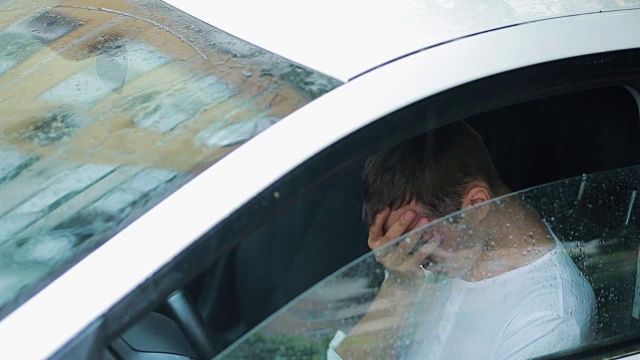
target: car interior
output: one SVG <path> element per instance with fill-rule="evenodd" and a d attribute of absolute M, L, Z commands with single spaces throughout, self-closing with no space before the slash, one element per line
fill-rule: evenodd
<path fill-rule="evenodd" d="M 115 339 L 103 353 L 104 359 L 159 359 L 168 354 L 186 358 L 210 358 L 224 349 L 306 290 L 350 262 L 367 253 L 367 230 L 361 219 L 362 200 L 360 180 L 364 161 L 359 161 L 299 195 L 297 200 L 217 260 L 213 265 L 171 296 L 168 301 L 140 320 Z M 514 191 L 573 177 L 640 165 L 640 87 L 614 86 L 586 90 L 524 102 L 487 111 L 464 119 L 481 135 L 504 182 Z M 572 253 L 574 261 L 592 283 L 597 299 L 598 324 L 593 335 L 595 342 L 640 333 L 640 305 L 636 284 L 638 256 L 640 212 L 632 207 L 636 198 L 616 196 L 619 187 L 636 185 L 586 184 L 598 187 L 602 192 L 611 194 L 595 208 L 554 220 L 552 226 L 562 242 L 586 244 Z M 611 262 L 600 254 L 625 254 Z M 545 204 L 540 204 L 539 210 L 544 218 Z"/>

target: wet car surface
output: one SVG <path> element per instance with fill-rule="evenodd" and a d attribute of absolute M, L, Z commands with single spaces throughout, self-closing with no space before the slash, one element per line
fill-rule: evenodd
<path fill-rule="evenodd" d="M 592 345 L 572 349 L 570 354 L 634 354 L 638 327 L 636 209 L 638 151 L 638 47 L 639 3 L 633 1 L 565 2 L 488 1 L 471 7 L 455 1 L 409 1 L 372 3 L 359 28 L 347 30 L 364 5 L 354 1 L 339 13 L 333 3 L 316 6 L 317 16 L 290 16 L 254 2 L 239 2 L 215 9 L 215 5 L 144 0 L 107 2 L 13 0 L 0 5 L 0 191 L 0 343 L 11 344 L 0 351 L 3 356 L 76 358 L 135 357 L 138 352 L 205 358 L 217 355 L 233 358 L 323 356 L 337 330 L 348 331 L 366 311 L 384 276 L 366 245 L 366 230 L 360 219 L 362 162 L 373 153 L 451 121 L 465 119 L 482 136 L 504 180 L 544 216 L 596 292 L 599 318 Z M 169 339 L 161 347 L 145 329 L 156 329 Z M 26 337 L 34 347 L 18 346 Z"/>

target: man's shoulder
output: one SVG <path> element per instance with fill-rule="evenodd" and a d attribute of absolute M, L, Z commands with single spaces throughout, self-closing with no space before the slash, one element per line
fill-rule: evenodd
<path fill-rule="evenodd" d="M 519 294 L 518 306 L 527 317 L 566 319 L 574 319 L 580 324 L 587 322 L 595 312 L 595 295 L 591 285 L 562 246 L 558 246 L 538 261 L 528 265 L 518 280 L 512 279 L 517 289 L 512 289 Z M 533 320 L 529 319 L 521 319 L 526 323 Z"/>
<path fill-rule="evenodd" d="M 511 271 L 489 280 L 484 288 L 480 291 L 484 293 L 501 293 L 505 303 L 510 303 L 513 307 L 522 308 L 523 313 L 531 314 L 536 311 L 543 313 L 551 312 L 561 317 L 579 307 L 593 308 L 595 303 L 595 297 L 592 287 L 559 242 L 556 247 L 538 259 L 517 269 Z"/>

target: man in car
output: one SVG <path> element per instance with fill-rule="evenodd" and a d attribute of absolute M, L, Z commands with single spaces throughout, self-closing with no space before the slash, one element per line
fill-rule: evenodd
<path fill-rule="evenodd" d="M 511 192 L 498 175 L 479 135 L 464 122 L 456 122 L 411 139 L 367 160 L 363 177 L 364 201 L 363 217 L 369 226 L 369 246 L 386 269 L 386 278 L 367 314 L 347 335 L 340 332 L 333 338 L 328 354 L 329 359 L 346 358 L 521 359 L 564 350 L 583 344 L 591 332 L 589 324 L 594 320 L 595 298 L 592 288 L 539 215 L 516 196 L 505 196 Z M 409 231 L 406 237 L 393 241 Z"/>

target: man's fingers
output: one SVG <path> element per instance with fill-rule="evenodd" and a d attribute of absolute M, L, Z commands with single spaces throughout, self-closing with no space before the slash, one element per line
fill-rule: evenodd
<path fill-rule="evenodd" d="M 458 258 L 461 254 L 463 252 L 457 251 L 459 252 L 446 250 L 440 248 L 436 248 L 432 250 L 430 256 L 434 259 L 439 262 L 452 262 L 458 260 Z"/>
<path fill-rule="evenodd" d="M 421 237 L 414 235 L 412 236 L 407 236 L 401 240 L 397 243 L 397 248 L 396 252 L 398 255 L 405 256 L 409 253 L 410 253 L 419 239 Z"/>
<path fill-rule="evenodd" d="M 421 217 L 414 227 L 409 230 L 412 231 L 424 226 L 432 221 L 429 219 L 425 217 Z"/>
<path fill-rule="evenodd" d="M 376 258 L 386 266 L 394 268 L 403 264 L 413 251 L 414 248 L 421 239 L 420 234 L 414 234 L 411 236 L 407 236 L 401 239 L 395 244 L 377 249 L 376 252 Z"/>
<path fill-rule="evenodd" d="M 442 250 L 438 248 L 442 241 L 442 237 L 436 235 L 429 241 L 425 244 L 419 247 L 416 253 L 418 256 L 423 258 L 420 263 L 429 256 Z"/>
<path fill-rule="evenodd" d="M 408 257 L 414 254 L 414 249 L 417 243 L 423 240 L 424 234 L 417 233 L 407 236 L 401 240 L 394 246 L 388 247 L 378 253 L 377 258 L 388 267 L 396 267 L 403 266 L 407 261 Z M 383 238 L 379 240 L 379 247 L 394 239 L 396 234 L 403 229 L 408 228 L 415 219 L 416 214 L 412 212 L 407 212 L 400 218 L 396 222 L 388 231 Z M 429 220 L 425 217 L 421 217 L 412 228 L 413 229 L 428 224 Z M 394 231 L 393 226 L 396 226 Z"/>
<path fill-rule="evenodd" d="M 417 267 L 424 262 L 427 258 L 431 256 L 436 252 L 442 251 L 438 247 L 442 241 L 442 237 L 438 236 L 434 236 L 431 240 L 424 244 L 418 247 L 414 253 L 406 257 L 405 265 L 409 268 L 413 268 Z"/>
<path fill-rule="evenodd" d="M 410 225 L 416 217 L 416 212 L 409 210 L 404 213 L 389 229 L 386 233 L 385 237 L 388 241 L 396 238 L 400 236 L 405 233 Z"/>
<path fill-rule="evenodd" d="M 429 242 L 441 244 L 442 240 L 442 234 L 436 229 L 430 227 L 417 232 L 412 236 L 416 236 L 419 238 L 418 243 L 419 247 Z"/>
<path fill-rule="evenodd" d="M 398 242 L 397 246 L 393 246 L 390 248 L 392 252 L 389 253 L 386 260 L 391 266 L 398 266 L 402 264 L 406 259 L 411 252 L 417 242 L 419 238 L 418 236 L 408 236 Z"/>
<path fill-rule="evenodd" d="M 373 224 L 369 228 L 369 235 L 368 244 L 370 248 L 374 249 L 380 246 L 380 239 L 384 237 L 383 225 L 390 212 L 390 208 L 386 206 L 383 210 L 376 215 Z"/>

